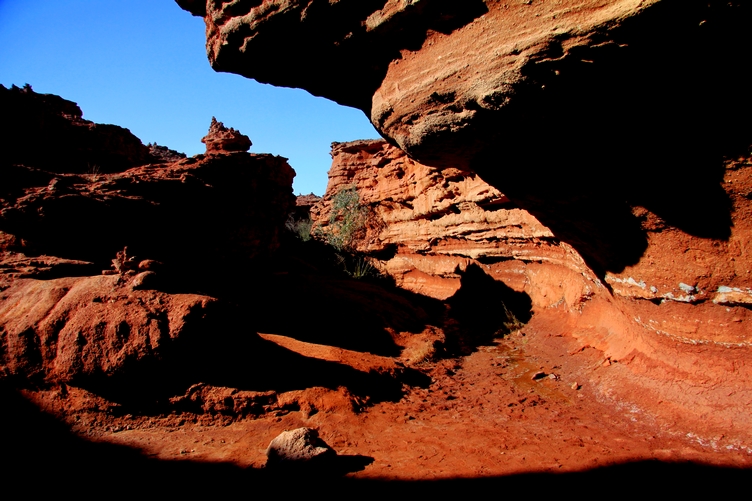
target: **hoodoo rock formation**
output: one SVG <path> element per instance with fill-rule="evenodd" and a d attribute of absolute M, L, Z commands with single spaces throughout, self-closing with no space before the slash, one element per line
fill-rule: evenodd
<path fill-rule="evenodd" d="M 248 136 L 242 134 L 233 128 L 226 128 L 222 122 L 218 122 L 215 117 L 212 117 L 209 132 L 201 141 L 206 144 L 206 154 L 238 152 L 245 152 L 249 150 L 252 145 L 252 143 Z"/>

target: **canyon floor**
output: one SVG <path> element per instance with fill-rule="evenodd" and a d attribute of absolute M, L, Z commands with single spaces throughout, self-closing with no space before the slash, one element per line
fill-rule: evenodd
<path fill-rule="evenodd" d="M 403 386 L 403 397 L 353 410 L 343 392 L 320 388 L 319 409 L 274 412 L 247 419 L 180 413 L 147 416 L 122 415 L 97 396 L 71 387 L 42 391 L 6 392 L 6 401 L 16 402 L 19 413 L 2 415 L 7 441 L 5 451 L 13 466 L 5 470 L 8 479 L 22 478 L 30 472 L 57 480 L 45 485 L 51 488 L 86 486 L 119 490 L 164 489 L 171 492 L 228 491 L 238 489 L 249 479 L 257 489 L 267 481 L 274 487 L 299 476 L 284 476 L 285 480 L 264 469 L 266 445 L 281 431 L 305 426 L 318 429 L 321 437 L 339 453 L 329 470 L 316 472 L 316 481 L 361 482 L 373 488 L 434 489 L 438 492 L 470 483 L 486 482 L 537 492 L 564 487 L 605 488 L 605 494 L 625 481 L 658 482 L 657 488 L 692 492 L 711 487 L 723 490 L 749 479 L 752 456 L 750 449 L 729 447 L 672 428 L 639 406 L 640 394 L 630 403 L 614 401 L 586 381 L 619 380 L 623 368 L 604 359 L 595 349 L 581 349 L 558 331 L 555 311 L 547 318 L 539 314 L 522 329 L 479 347 L 467 356 L 420 364 L 416 367 L 431 378 L 423 385 Z M 303 356 L 349 366 L 359 371 L 378 371 L 395 362 L 391 358 L 295 340 L 288 336 L 261 334 L 264 339 Z M 55 417 L 38 410 L 47 408 Z"/>
<path fill-rule="evenodd" d="M 596 274 L 579 254 L 502 194 L 467 171 L 423 167 L 384 142 L 335 143 L 328 198 L 300 204 L 291 193 L 294 171 L 281 156 L 246 153 L 251 139 L 213 119 L 206 138 L 207 153 L 189 158 L 153 144 L 148 148 L 126 130 L 85 121 L 75 103 L 25 89 L 0 87 L 0 97 L 31 111 L 28 122 L 54 138 L 62 131 L 83 131 L 91 137 L 72 146 L 63 158 L 29 157 L 28 145 L 17 152 L 19 160 L 0 165 L 0 392 L 4 482 L 29 492 L 82 497 L 155 494 L 228 496 L 266 491 L 296 495 L 328 494 L 329 483 L 359 491 L 446 495 L 455 486 L 464 496 L 475 485 L 535 496 L 574 488 L 579 496 L 600 497 L 641 492 L 712 494 L 747 486 L 751 471 L 749 321 L 751 307 L 749 229 L 752 182 L 752 153 L 726 162 L 723 188 L 734 207 L 732 235 L 713 239 L 686 234 L 642 210 L 643 236 L 650 243 L 641 262 L 618 274 Z M 281 431 L 312 427 L 338 455 L 313 467 L 267 468 L 266 447 Z M 322 240 L 321 220 L 330 222 L 338 193 L 356 193 L 376 217 L 364 222 L 362 242 L 346 251 Z M 85 173 L 92 152 L 107 156 L 114 137 L 126 146 L 108 173 Z M 43 128 L 57 121 L 58 133 Z"/>

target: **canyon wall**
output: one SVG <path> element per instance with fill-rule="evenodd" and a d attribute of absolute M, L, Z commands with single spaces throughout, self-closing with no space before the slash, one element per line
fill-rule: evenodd
<path fill-rule="evenodd" d="M 15 109 L 20 115 L 27 108 L 26 122 L 37 120 L 39 109 L 68 109 L 64 114 L 49 113 L 42 136 L 32 135 L 37 141 L 73 141 L 43 163 L 28 149 L 18 148 L 0 170 L 0 379 L 18 381 L 21 386 L 65 383 L 133 399 L 168 390 L 181 392 L 198 377 L 205 378 L 244 364 L 229 362 L 232 353 L 248 355 L 259 341 L 247 312 L 222 299 L 245 290 L 244 280 L 276 251 L 287 214 L 293 209 L 292 181 L 295 173 L 282 156 L 247 153 L 251 139 L 213 119 L 208 136 L 204 137 L 208 152 L 190 158 L 154 144 L 150 146 L 160 157 L 150 157 L 149 149 L 125 129 L 107 125 L 105 129 L 126 139 L 117 144 L 133 144 L 133 148 L 120 149 L 101 144 L 100 125 L 82 122 L 78 106 L 57 96 L 36 94 L 30 89 L 1 90 L 21 98 Z M 76 152 L 108 155 L 99 172 L 81 172 L 80 158 Z M 122 168 L 145 159 L 154 161 L 136 167 Z M 72 135 L 68 132 L 77 127 L 90 132 Z M 32 128 L 14 132 L 39 133 Z M 222 359 L 223 369 L 212 361 Z"/>
<path fill-rule="evenodd" d="M 599 275 L 637 264 L 648 246 L 648 237 L 633 209 L 643 207 L 691 236 L 728 239 L 732 227 L 728 198 L 720 186 L 724 174 L 723 159 L 746 155 L 752 139 L 751 124 L 738 119 L 752 110 L 742 63 L 752 55 L 752 41 L 745 35 L 752 13 L 749 2 L 682 0 L 476 0 L 463 2 L 382 0 L 280 0 L 220 2 L 179 0 L 180 5 L 205 19 L 209 62 L 218 71 L 233 72 L 270 84 L 302 88 L 348 106 L 360 107 L 383 136 L 423 164 L 473 170 L 534 216 L 559 238 L 573 246 Z M 685 209 L 688 198 L 703 200 L 701 211 Z"/>
<path fill-rule="evenodd" d="M 549 335 L 575 336 L 584 348 L 602 350 L 605 370 L 593 372 L 591 377 L 605 398 L 700 432 L 717 435 L 721 430 L 747 438 L 751 426 L 745 414 L 752 375 L 750 364 L 750 273 L 752 263 L 749 251 L 752 202 L 752 159 L 747 157 L 726 161 L 723 187 L 733 205 L 734 228 L 729 239 L 710 239 L 691 236 L 644 209 L 634 209 L 650 241 L 642 261 L 618 273 L 609 272 L 599 278 L 572 246 L 557 239 L 551 230 L 473 172 L 457 168 L 438 169 L 421 164 L 382 140 L 333 143 L 328 189 L 322 200 L 313 206 L 314 234 L 331 232 L 332 201 L 343 190 L 355 189 L 368 213 L 364 231 L 354 243 L 354 250 L 369 255 L 379 269 L 393 277 L 400 287 L 449 302 L 462 290 L 464 280 L 476 269 L 530 298 L 533 316 L 526 329 L 543 330 Z M 502 315 L 501 304 L 485 314 Z"/>
<path fill-rule="evenodd" d="M 152 151 L 127 129 L 112 124 L 98 124 L 84 119 L 82 111 L 76 103 L 64 99 L 57 95 L 36 93 L 28 84 L 22 88 L 14 86 L 8 89 L 0 84 L 0 105 L 4 111 L 4 150 L 0 163 L 4 171 L 14 164 L 20 164 L 53 172 L 80 173 L 108 173 L 122 171 L 132 167 L 159 162 L 160 158 L 152 153 L 158 145 L 152 145 Z"/>

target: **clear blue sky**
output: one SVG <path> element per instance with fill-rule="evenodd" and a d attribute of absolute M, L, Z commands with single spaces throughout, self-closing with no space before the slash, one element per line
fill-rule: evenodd
<path fill-rule="evenodd" d="M 181 10 L 173 0 L 0 0 L 0 83 L 6 86 L 30 83 L 36 92 L 57 94 L 78 104 L 84 112 L 84 118 L 100 123 L 111 123 L 128 128 L 145 143 L 156 142 L 190 155 L 201 153 L 206 149 L 200 140 L 206 133 L 212 116 L 249 136 L 253 142 L 252 152 L 277 154 L 288 158 L 297 173 L 294 192 L 324 194 L 331 142 L 380 137 L 363 113 L 311 95 L 302 90 L 271 87 L 236 75 L 213 72 L 206 58 L 203 20 Z"/>

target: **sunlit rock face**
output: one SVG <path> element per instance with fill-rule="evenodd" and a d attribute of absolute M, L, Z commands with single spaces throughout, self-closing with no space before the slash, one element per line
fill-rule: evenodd
<path fill-rule="evenodd" d="M 411 157 L 427 165 L 473 170 L 549 227 L 557 237 L 573 245 L 599 274 L 617 272 L 637 263 L 647 247 L 648 238 L 632 208 L 643 207 L 692 236 L 727 239 L 731 226 L 728 199 L 720 188 L 724 156 L 734 158 L 750 144 L 750 126 L 736 119 L 752 110 L 741 61 L 749 60 L 751 40 L 745 36 L 752 7 L 747 2 L 654 0 L 466 1 L 423 0 L 418 2 L 348 0 L 177 2 L 207 21 L 207 52 L 213 68 L 281 86 L 298 87 L 364 111 L 378 130 Z M 704 201 L 701 214 L 684 209 L 689 197 Z"/>
<path fill-rule="evenodd" d="M 295 173 L 284 158 L 268 154 L 249 154 L 250 138 L 214 120 L 206 139 L 208 154 L 190 157 L 154 144 L 147 148 L 126 129 L 84 121 L 78 105 L 54 95 L 35 94 L 30 88 L 0 88 L 0 96 L 29 127 L 13 133 L 33 132 L 31 139 L 46 144 L 67 140 L 58 158 L 51 151 L 40 157 L 34 149 L 15 144 L 11 156 L 0 164 L 0 381 L 12 380 L 21 385 L 70 384 L 111 394 L 148 394 L 186 385 L 186 367 L 208 367 L 206 360 L 223 350 L 241 353 L 255 342 L 251 319 L 216 298 L 246 288 L 243 277 L 256 272 L 278 247 L 285 221 L 296 202 L 291 189 Z M 81 172 L 82 160 L 101 158 L 101 169 Z M 235 324 L 241 317 L 244 328 L 240 335 Z"/>
<path fill-rule="evenodd" d="M 527 212 L 514 206 L 506 196 L 472 172 L 455 168 L 438 169 L 415 162 L 398 149 L 381 140 L 334 143 L 332 150 L 333 161 L 325 195 L 311 210 L 316 223 L 314 233 L 331 231 L 332 201 L 341 190 L 353 187 L 357 190 L 360 204 L 369 208 L 365 233 L 354 242 L 357 250 L 377 257 L 381 267 L 397 280 L 400 286 L 429 296 L 446 300 L 460 289 L 462 275 L 470 265 L 481 266 L 491 276 L 510 284 L 520 291 L 525 289 L 527 264 L 543 261 L 571 267 L 579 272 L 589 271 L 570 247 L 557 241 L 548 229 Z"/>
<path fill-rule="evenodd" d="M 750 241 L 752 226 L 752 122 L 744 119 L 752 110 L 745 63 L 752 54 L 752 39 L 748 35 L 752 5 L 744 1 L 694 0 L 371 1 L 349 0 L 197 2 L 178 2 L 207 21 L 207 54 L 213 67 L 275 85 L 297 87 L 363 111 L 382 135 L 415 162 L 445 170 L 447 174 L 419 174 L 421 167 L 410 167 L 418 179 L 437 180 L 434 191 L 418 189 L 396 175 L 397 156 L 380 146 L 334 148 L 342 166 L 359 155 L 365 162 L 364 173 L 342 178 L 363 188 L 386 225 L 364 249 L 389 243 L 431 265 L 429 294 L 445 294 L 455 261 L 501 252 L 513 257 L 514 252 L 478 238 L 489 225 L 486 203 L 502 193 L 525 224 L 503 228 L 510 236 L 527 228 L 532 232 L 516 244 L 528 249 L 535 238 L 543 239 L 547 253 L 563 242 L 571 252 L 554 264 L 545 255 L 538 261 L 513 258 L 505 266 L 526 266 L 524 287 L 538 310 L 533 320 L 553 332 L 571 335 L 622 364 L 598 381 L 602 397 L 640 401 L 646 410 L 674 420 L 749 435 L 752 427 L 744 406 L 752 387 L 749 317 L 752 292 Z M 463 172 L 465 187 L 456 214 L 447 214 L 435 189 L 453 190 L 453 172 Z M 450 247 L 458 228 L 468 228 L 454 254 Z M 475 174 L 488 186 L 480 196 Z M 458 219 L 441 229 L 438 223 Z"/>
<path fill-rule="evenodd" d="M 747 395 L 752 381 L 749 361 L 752 338 L 749 333 L 751 288 L 748 270 L 752 267 L 748 244 L 752 230 L 752 159 L 744 157 L 725 163 L 724 191 L 732 202 L 735 225 L 729 240 L 700 238 L 673 227 L 653 213 L 641 208 L 633 211 L 650 241 L 643 260 L 619 273 L 610 272 L 600 279 L 571 245 L 561 241 L 527 211 L 516 206 L 507 196 L 471 171 L 449 167 L 440 169 L 420 164 L 386 142 L 373 140 L 334 144 L 326 194 L 310 211 L 315 222 L 314 232 L 328 233 L 333 200 L 342 190 L 357 190 L 359 203 L 368 208 L 367 224 L 353 245 L 402 288 L 447 301 L 468 286 L 468 278 L 479 272 L 528 297 L 534 314 L 527 329 L 540 329 L 552 335 L 572 335 L 585 346 L 602 350 L 606 366 L 615 368 L 593 374 L 604 396 L 698 427 L 717 430 L 726 427 L 743 436 L 750 432 L 750 424 L 738 399 L 722 395 L 719 388 Z M 500 308 L 487 311 L 488 315 L 499 314 Z"/>
<path fill-rule="evenodd" d="M 201 141 L 206 144 L 206 153 L 210 154 L 238 152 L 247 152 L 250 148 L 252 143 L 249 137 L 232 128 L 228 128 L 221 122 L 217 121 L 213 116 L 208 133 Z"/>

